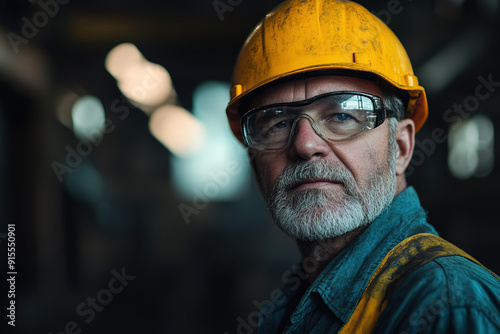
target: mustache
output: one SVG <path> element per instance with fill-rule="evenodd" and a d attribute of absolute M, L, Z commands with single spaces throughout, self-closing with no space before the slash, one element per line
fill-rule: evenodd
<path fill-rule="evenodd" d="M 274 188 L 275 191 L 285 191 L 290 190 L 307 181 L 327 181 L 335 183 L 341 183 L 348 190 L 355 191 L 356 185 L 354 178 L 350 171 L 343 165 L 339 164 L 333 164 L 322 161 L 316 162 L 304 161 L 295 163 L 287 167 L 280 176 L 277 181 Z"/>

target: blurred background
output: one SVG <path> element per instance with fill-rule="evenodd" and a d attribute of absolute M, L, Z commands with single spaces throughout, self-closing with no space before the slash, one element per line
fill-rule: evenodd
<path fill-rule="evenodd" d="M 224 108 L 228 101 L 231 72 L 240 46 L 256 23 L 280 1 L 190 0 L 186 1 L 116 0 L 1 0 L 0 13 L 0 249 L 7 254 L 7 223 L 16 225 L 16 333 L 182 333 L 237 333 L 238 317 L 245 319 L 256 307 L 253 302 L 268 299 L 272 290 L 282 287 L 281 276 L 301 259 L 294 243 L 272 225 L 249 168 L 245 150 L 232 138 L 225 120 Z M 409 183 L 416 188 L 434 226 L 446 238 L 461 247 L 491 269 L 500 273 L 498 215 L 498 135 L 500 96 L 499 0 L 359 1 L 387 23 L 405 45 L 420 81 L 428 93 L 430 112 L 426 126 L 418 133 L 415 157 L 408 171 Z M 6 292 L 2 291 L 2 308 L 7 306 Z M 1 271 L 1 282 L 5 282 L 6 269 Z"/>

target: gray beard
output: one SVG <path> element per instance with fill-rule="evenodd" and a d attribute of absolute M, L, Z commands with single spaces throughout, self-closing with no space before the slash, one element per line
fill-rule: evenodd
<path fill-rule="evenodd" d="M 305 161 L 296 163 L 287 167 L 279 177 L 271 191 L 263 191 L 265 197 L 272 216 L 276 223 L 285 233 L 294 238 L 305 241 L 322 240 L 339 236 L 371 223 L 388 207 L 394 198 L 396 189 L 396 182 L 395 167 L 396 157 L 393 153 L 386 165 L 380 167 L 368 175 L 369 183 L 360 189 L 349 170 L 342 164 L 331 165 L 322 161 L 318 162 Z M 326 179 L 343 183 L 343 191 L 335 191 L 319 189 L 311 189 L 297 190 L 291 189 L 300 181 L 314 178 Z M 395 144 L 390 142 L 390 146 Z"/>

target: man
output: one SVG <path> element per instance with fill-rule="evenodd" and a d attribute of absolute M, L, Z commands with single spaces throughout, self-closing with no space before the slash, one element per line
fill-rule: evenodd
<path fill-rule="evenodd" d="M 377 18 L 361 6 L 347 1 L 288 0 L 265 17 L 250 35 L 241 51 L 236 65 L 227 113 L 234 135 L 250 149 L 253 167 L 273 218 L 282 230 L 297 241 L 304 259 L 297 276 L 283 276 L 286 285 L 284 294 L 262 309 L 257 332 L 276 333 L 368 333 L 500 333 L 500 282 L 498 278 L 458 248 L 437 237 L 437 232 L 427 222 L 414 188 L 407 186 L 404 173 L 412 157 L 416 133 L 424 123 L 428 113 L 425 93 L 414 74 L 406 52 L 396 36 Z"/>

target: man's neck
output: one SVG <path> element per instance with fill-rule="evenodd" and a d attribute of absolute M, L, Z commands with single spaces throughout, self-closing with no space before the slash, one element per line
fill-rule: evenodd
<path fill-rule="evenodd" d="M 324 240 L 310 241 L 297 240 L 298 246 L 303 258 L 303 265 L 309 268 L 305 268 L 308 273 L 308 277 L 309 283 L 312 283 L 326 266 L 329 263 L 357 237 L 369 226 L 367 225 L 358 228 L 341 236 Z M 315 263 L 315 266 L 308 266 L 307 263 Z"/>

